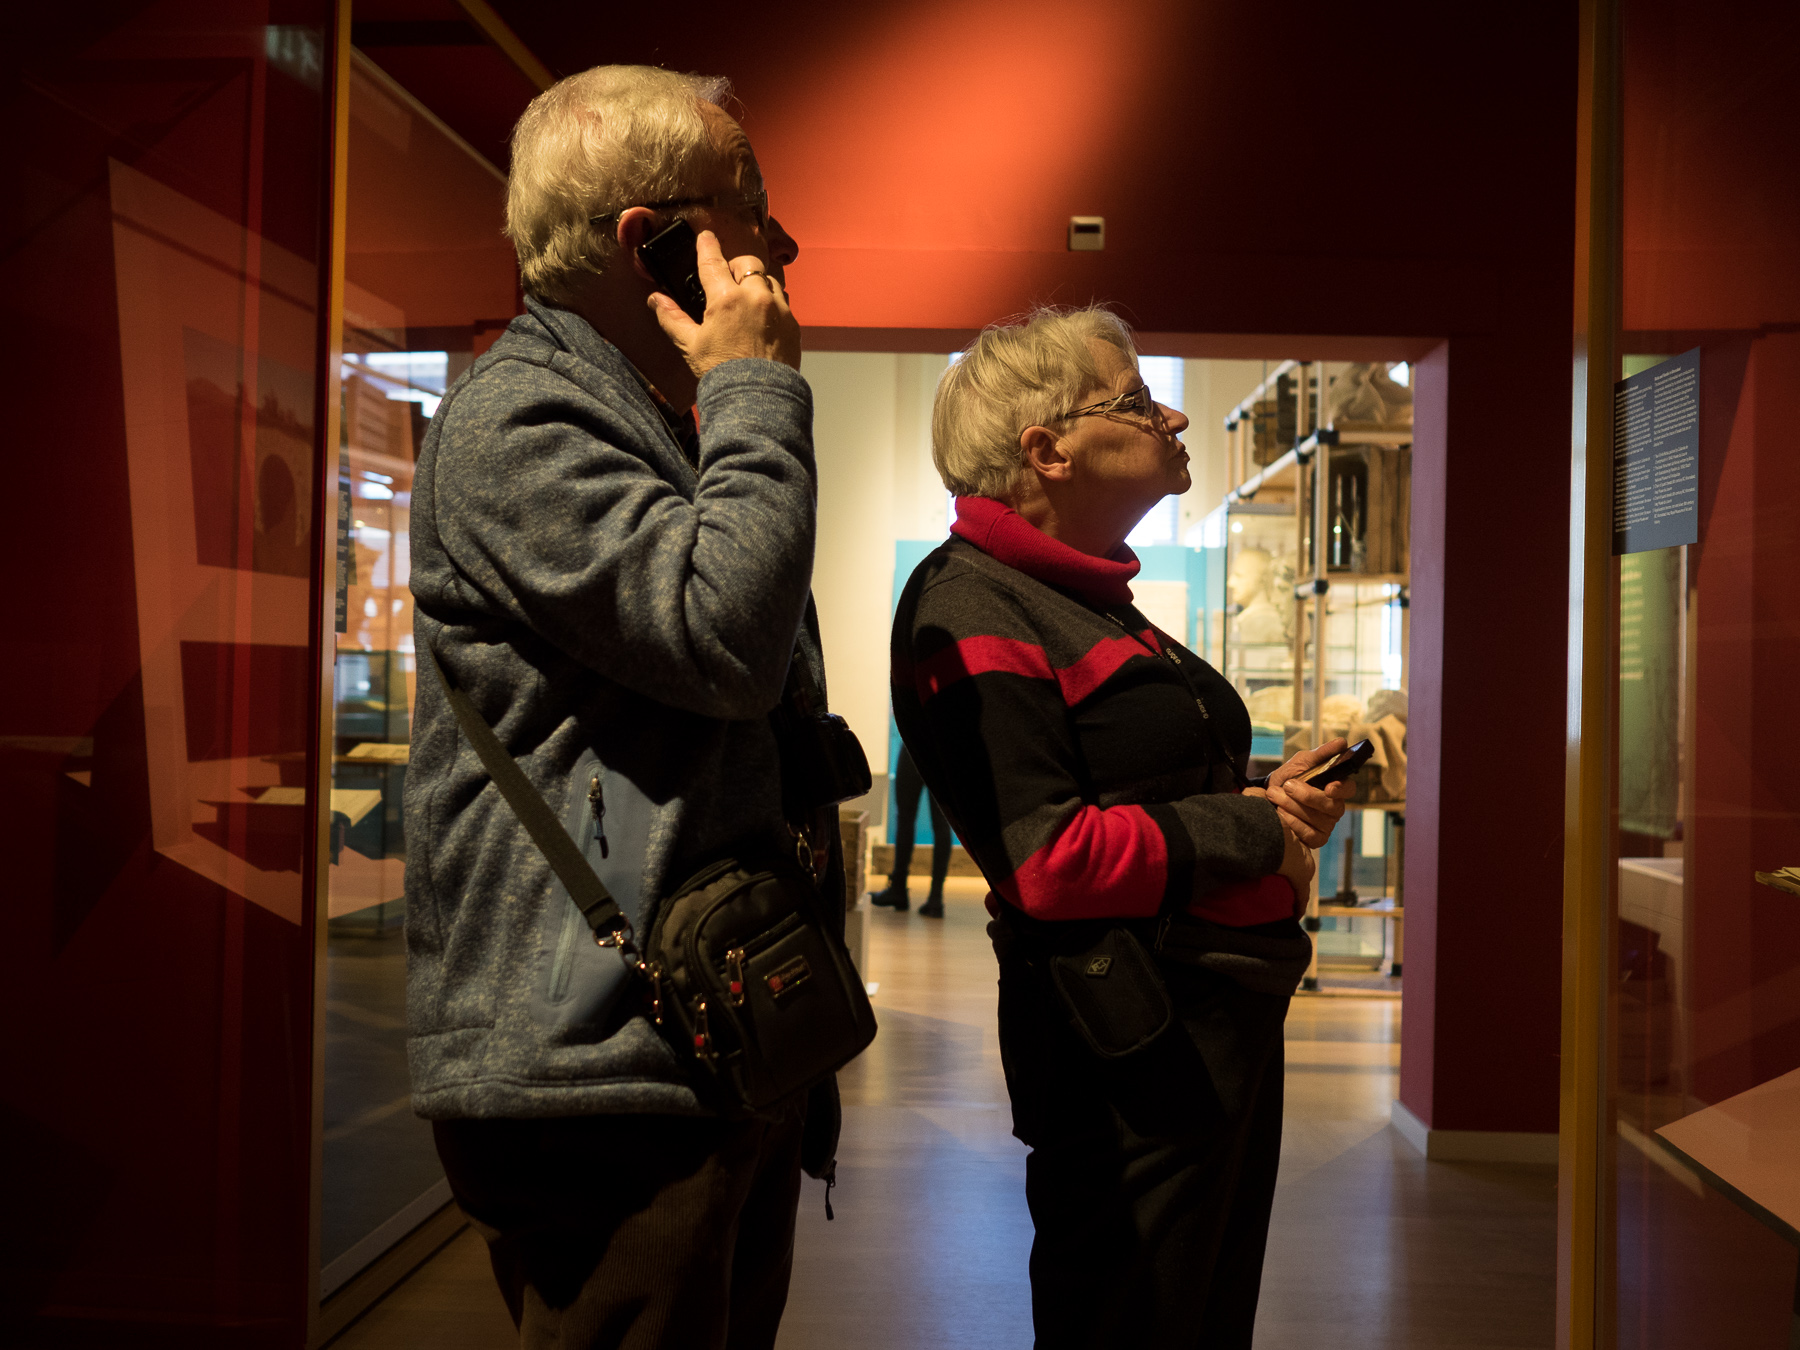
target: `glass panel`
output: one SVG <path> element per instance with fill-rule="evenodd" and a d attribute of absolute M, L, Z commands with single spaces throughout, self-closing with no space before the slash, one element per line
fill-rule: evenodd
<path fill-rule="evenodd" d="M 37 6 L 10 14 L 4 112 L 14 128 L 0 270 L 9 333 L 7 427 L 9 620 L 0 680 L 0 782 L 4 782 L 7 934 L 0 1004 L 7 1031 L 7 1224 L 22 1237 L 9 1260 L 11 1344 L 299 1345 L 304 1335 L 311 1142 L 312 956 L 307 763 L 319 663 L 311 601 L 319 548 L 317 360 L 325 134 L 322 70 L 330 8 L 322 3 L 161 0 L 158 4 Z"/>
<path fill-rule="evenodd" d="M 428 1124 L 411 1113 L 405 1053 L 403 795 L 417 676 L 413 650 L 408 531 L 413 464 L 427 426 L 449 386 L 498 335 L 518 306 L 512 250 L 499 235 L 504 181 L 358 52 L 352 71 L 345 323 L 342 338 L 343 435 L 338 458 L 338 586 L 326 619 L 335 651 L 324 1138 L 322 1288 L 327 1295 L 447 1199 Z"/>
<path fill-rule="evenodd" d="M 1785 1347 L 1793 1333 L 1800 1217 L 1800 886 L 1777 874 L 1800 863 L 1800 787 L 1788 738 L 1800 649 L 1800 444 L 1800 157 L 1800 111 L 1791 95 L 1800 49 L 1800 12 L 1789 6 L 1628 1 L 1624 6 L 1624 371 L 1653 380 L 1658 417 L 1679 407 L 1683 374 L 1668 358 L 1698 351 L 1698 521 L 1694 543 L 1627 554 L 1619 561 L 1618 933 L 1616 1019 L 1616 1345 L 1635 1347 Z"/>

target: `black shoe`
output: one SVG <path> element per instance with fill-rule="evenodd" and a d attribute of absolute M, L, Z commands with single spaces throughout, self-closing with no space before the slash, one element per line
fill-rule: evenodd
<path fill-rule="evenodd" d="M 918 911 L 921 917 L 942 918 L 945 913 L 942 891 L 933 890 Z"/>
<path fill-rule="evenodd" d="M 909 908 L 909 896 L 905 884 L 896 885 L 890 882 L 889 886 L 880 892 L 871 895 L 871 905 L 879 907 L 889 907 L 898 912 L 906 912 Z"/>

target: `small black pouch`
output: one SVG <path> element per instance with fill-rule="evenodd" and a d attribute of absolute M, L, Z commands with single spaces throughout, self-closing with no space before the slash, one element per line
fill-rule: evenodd
<path fill-rule="evenodd" d="M 1051 984 L 1077 1030 L 1097 1054 L 1108 1059 L 1122 1059 L 1147 1048 L 1169 1025 L 1173 1016 L 1172 1003 L 1152 957 L 1129 927 L 1111 926 L 1092 945 L 1078 951 L 1052 954 L 1047 961 Z"/>

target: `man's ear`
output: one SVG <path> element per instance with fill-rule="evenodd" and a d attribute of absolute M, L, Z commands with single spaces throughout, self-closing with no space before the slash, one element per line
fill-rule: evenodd
<path fill-rule="evenodd" d="M 1025 466 L 1043 478 L 1051 481 L 1066 482 L 1073 477 L 1073 464 L 1064 440 L 1045 427 L 1035 425 L 1026 428 L 1020 435 L 1020 445 Z"/>
<path fill-rule="evenodd" d="M 616 237 L 621 253 L 638 276 L 655 288 L 661 289 L 659 284 L 638 256 L 637 249 L 651 238 L 656 231 L 656 214 L 647 208 L 632 207 L 621 214 L 616 227 Z"/>

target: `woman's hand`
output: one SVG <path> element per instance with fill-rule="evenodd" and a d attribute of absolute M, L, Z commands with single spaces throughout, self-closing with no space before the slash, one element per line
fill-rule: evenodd
<path fill-rule="evenodd" d="M 1316 866 L 1314 855 L 1300 840 L 1293 831 L 1284 828 L 1285 846 L 1283 861 L 1277 873 L 1289 881 L 1295 896 L 1294 913 L 1296 917 L 1305 911 L 1310 895 L 1312 881 Z"/>
<path fill-rule="evenodd" d="M 1314 749 L 1300 752 L 1272 773 L 1266 790 L 1254 788 L 1245 789 L 1245 795 L 1263 796 L 1277 807 L 1283 826 L 1309 848 L 1322 848 L 1344 811 L 1343 800 L 1351 795 L 1354 786 L 1347 782 L 1333 784 L 1322 790 L 1294 780 L 1334 758 L 1348 747 L 1343 737 L 1337 737 Z"/>

